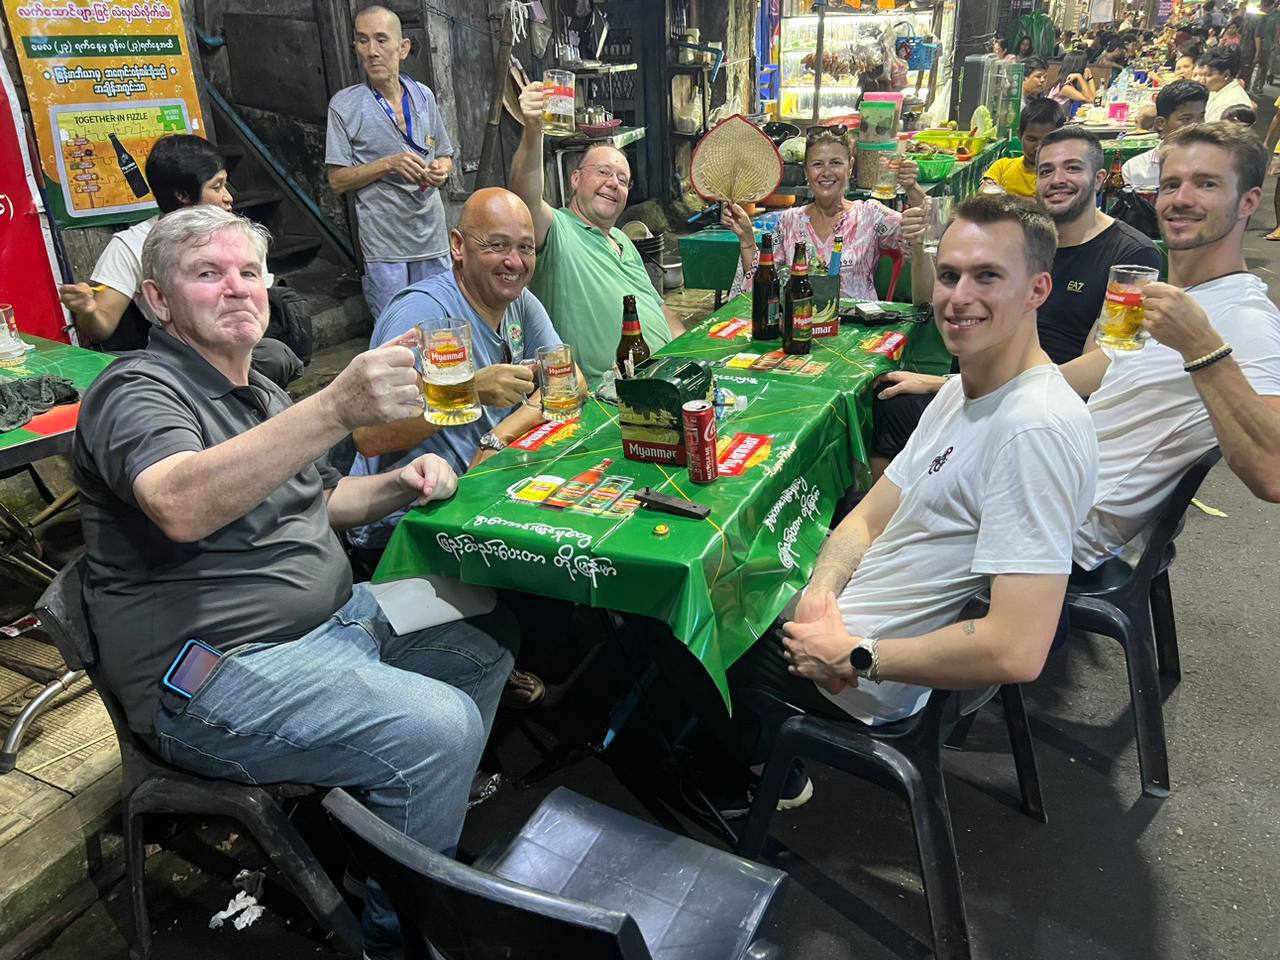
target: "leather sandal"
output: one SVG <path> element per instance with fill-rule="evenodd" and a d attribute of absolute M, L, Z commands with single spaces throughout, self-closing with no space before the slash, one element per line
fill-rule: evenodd
<path fill-rule="evenodd" d="M 514 668 L 506 681 L 500 700 L 502 707 L 517 709 L 529 709 L 540 703 L 545 696 L 546 690 L 544 682 L 535 674 Z"/>

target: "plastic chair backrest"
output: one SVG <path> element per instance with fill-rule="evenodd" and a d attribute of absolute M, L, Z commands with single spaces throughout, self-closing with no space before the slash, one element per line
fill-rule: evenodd
<path fill-rule="evenodd" d="M 483 956 L 502 956 L 511 960 L 532 960 L 539 957 L 589 957 L 604 960 L 649 960 L 651 956 L 636 922 L 627 914 L 536 890 L 472 868 L 421 845 L 389 825 L 340 788 L 329 791 L 322 803 L 327 811 L 342 827 L 355 857 L 382 886 L 395 905 L 403 926 L 414 925 L 420 936 L 416 939 L 406 930 L 406 957 L 420 956 L 423 938 L 449 960 Z"/>
<path fill-rule="evenodd" d="M 72 669 L 86 669 L 97 664 L 97 654 L 88 624 L 83 599 L 83 581 L 87 563 L 83 555 L 64 567 L 45 590 L 36 605 L 36 611 L 46 631 L 58 649 L 68 667 Z"/>
<path fill-rule="evenodd" d="M 1221 458 L 1220 448 L 1215 446 L 1203 454 L 1186 470 L 1162 505 L 1150 529 L 1150 535 L 1139 561 L 1134 570 L 1135 577 L 1145 581 L 1154 576 L 1169 544 L 1176 536 L 1187 508 L 1210 470 Z"/>
<path fill-rule="evenodd" d="M 116 734 L 123 763 L 124 778 L 121 789 L 126 794 L 155 771 L 167 769 L 167 765 L 141 737 L 130 728 L 124 708 L 96 669 L 98 662 L 97 646 L 87 619 L 83 595 L 83 586 L 87 565 L 87 559 L 82 555 L 62 569 L 38 601 L 35 608 L 44 628 L 69 668 L 85 670 L 109 716 Z"/>

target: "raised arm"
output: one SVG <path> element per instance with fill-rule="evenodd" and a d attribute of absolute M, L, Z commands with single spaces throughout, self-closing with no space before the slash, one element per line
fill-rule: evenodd
<path fill-rule="evenodd" d="M 403 420 L 359 428 L 354 433 L 354 440 L 358 451 L 367 457 L 413 449 L 425 440 L 443 428 L 427 421 L 419 410 L 415 415 Z M 489 407 L 511 407 L 521 403 L 534 388 L 533 374 L 526 366 L 514 364 L 492 364 L 480 369 L 476 375 L 477 394 L 481 405 Z M 531 423 L 527 429 L 531 429 L 541 420 Z"/>
<path fill-rule="evenodd" d="M 740 261 L 744 279 L 749 279 L 753 274 L 756 264 L 758 253 L 753 223 L 742 207 L 731 201 L 725 201 L 721 206 L 721 224 L 734 233 L 738 241 Z M 782 255 L 780 249 L 775 246 L 774 251 L 775 259 Z"/>
<path fill-rule="evenodd" d="M 533 82 L 524 88 L 519 99 L 524 125 L 523 134 L 512 162 L 510 177 L 511 190 L 524 201 L 532 215 L 535 231 L 536 244 L 539 249 L 544 245 L 555 213 L 544 197 L 543 148 L 543 115 L 545 104 L 545 97 L 542 82 Z"/>
<path fill-rule="evenodd" d="M 1232 357 L 1228 356 L 1190 374 L 1191 378 L 1207 409 L 1224 458 L 1231 469 L 1258 498 L 1271 502 L 1280 502 L 1280 396 L 1259 396 Z M 1200 305 L 1180 288 L 1168 284 L 1152 283 L 1144 291 L 1144 325 L 1155 339 L 1180 353 L 1186 364 L 1208 356 L 1223 346 L 1223 338 L 1212 326 Z"/>
<path fill-rule="evenodd" d="M 133 493 L 141 509 L 172 541 L 183 543 L 197 541 L 247 514 L 290 477 L 320 457 L 356 427 L 402 418 L 421 405 L 412 351 L 395 343 L 357 356 L 329 386 L 235 438 L 197 452 L 175 453 L 144 469 L 133 482 Z"/>

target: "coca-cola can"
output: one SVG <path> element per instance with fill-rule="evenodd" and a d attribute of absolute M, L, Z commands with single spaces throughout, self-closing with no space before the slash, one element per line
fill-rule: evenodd
<path fill-rule="evenodd" d="M 709 483 L 718 478 L 717 447 L 717 430 L 713 404 L 702 399 L 685 403 L 682 407 L 683 429 L 687 463 L 691 480 L 696 483 Z"/>

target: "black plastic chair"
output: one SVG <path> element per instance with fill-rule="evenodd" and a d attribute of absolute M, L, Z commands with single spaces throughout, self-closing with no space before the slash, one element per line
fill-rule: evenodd
<path fill-rule="evenodd" d="M 1143 794 L 1161 798 L 1170 794 L 1170 778 L 1163 715 L 1160 673 L 1177 682 L 1181 674 L 1168 569 L 1175 556 L 1173 540 L 1181 529 L 1186 510 L 1210 470 L 1222 457 L 1216 446 L 1194 461 L 1166 499 L 1150 529 L 1143 553 L 1134 567 L 1115 557 L 1088 574 L 1072 576 L 1067 593 L 1067 609 L 1070 626 L 1116 639 L 1124 649 L 1133 713 Z"/>
<path fill-rule="evenodd" d="M 426 943 L 448 960 L 531 960 L 554 957 L 623 960 L 766 960 L 777 956 L 774 946 L 754 938 L 786 880 L 786 874 L 678 835 L 560 787 L 550 793 L 511 841 L 483 854 L 471 867 L 427 848 L 388 825 L 342 789 L 329 791 L 323 806 L 341 826 L 354 858 L 374 876 L 395 905 L 404 937 L 406 960 L 430 956 Z"/>
<path fill-rule="evenodd" d="M 245 825 L 318 923 L 331 932 L 334 945 L 341 955 L 359 957 L 362 951 L 360 925 L 276 799 L 314 793 L 311 787 L 284 785 L 268 788 L 206 778 L 169 765 L 129 728 L 121 705 L 97 674 L 97 650 L 85 614 L 82 592 L 84 565 L 83 557 L 61 570 L 36 605 L 43 628 L 58 648 L 69 668 L 86 670 L 111 718 L 119 744 L 122 764 L 123 829 L 135 927 L 133 956 L 146 960 L 151 953 L 151 933 L 145 892 L 144 815 L 156 813 L 228 816 Z"/>
<path fill-rule="evenodd" d="M 946 729 L 961 717 L 962 692 L 934 690 L 922 711 L 901 721 L 878 726 L 814 717 L 761 688 L 747 688 L 741 697 L 769 727 L 776 728 L 772 749 L 737 849 L 740 854 L 755 860 L 762 856 L 770 824 L 793 760 L 811 759 L 873 782 L 904 797 L 912 818 L 936 958 L 940 960 L 960 960 L 971 956 L 962 887 L 942 769 L 941 748 Z M 1025 814 L 1046 823 L 1033 746 L 1020 686 L 1006 685 L 999 688 L 1012 747 Z M 964 708 L 965 717 L 980 708 L 987 698 L 975 695 Z"/>

